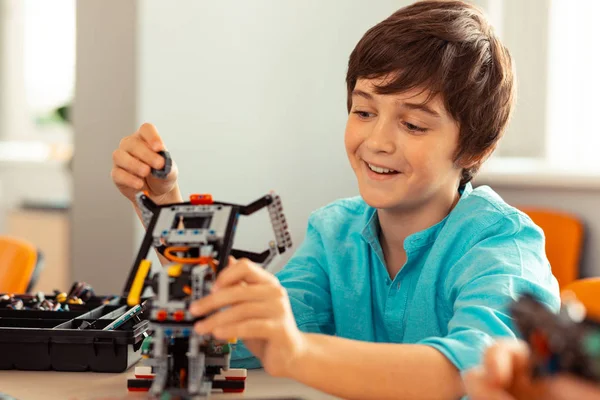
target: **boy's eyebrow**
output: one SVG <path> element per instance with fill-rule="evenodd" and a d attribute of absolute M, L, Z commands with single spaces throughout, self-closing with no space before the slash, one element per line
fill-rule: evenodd
<path fill-rule="evenodd" d="M 408 108 L 412 110 L 419 110 L 424 112 L 436 118 L 441 118 L 441 115 L 436 111 L 425 104 L 420 103 L 400 102 L 398 103 L 402 106 Z M 351 93 L 352 96 L 359 96 L 364 98 L 368 100 L 372 100 L 373 96 L 369 93 L 364 91 L 355 89 Z"/>
<path fill-rule="evenodd" d="M 372 100 L 373 98 L 374 97 L 370 94 L 364 91 L 355 89 L 355 90 L 352 91 L 351 95 L 354 96 L 359 96 L 369 100 Z"/>
<path fill-rule="evenodd" d="M 403 103 L 399 103 L 404 107 L 414 110 L 419 110 L 429 114 L 434 117 L 439 118 L 441 118 L 441 116 L 438 112 L 424 104 L 419 103 L 415 103 L 401 102 Z"/>

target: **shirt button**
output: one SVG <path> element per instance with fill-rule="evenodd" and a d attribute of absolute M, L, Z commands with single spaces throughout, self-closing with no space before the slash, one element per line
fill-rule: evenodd
<path fill-rule="evenodd" d="M 399 290 L 401 286 L 400 282 L 399 281 L 396 285 L 396 288 Z"/>

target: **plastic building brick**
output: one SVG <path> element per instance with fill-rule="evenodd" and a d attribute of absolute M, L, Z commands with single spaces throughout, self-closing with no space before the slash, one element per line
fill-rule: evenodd
<path fill-rule="evenodd" d="M 151 366 L 137 366 L 135 369 L 135 377 L 139 379 L 153 379 L 154 377 L 154 373 Z"/>
<path fill-rule="evenodd" d="M 209 335 L 199 335 L 192 329 L 196 320 L 188 311 L 190 304 L 208 294 L 216 277 L 227 264 L 230 255 L 238 258 L 245 257 L 264 266 L 292 246 L 279 196 L 271 192 L 248 205 L 241 205 L 214 201 L 210 195 L 192 195 L 189 202 L 164 205 L 158 205 L 141 192 L 137 197 L 137 202 L 147 229 L 124 290 L 129 306 L 140 304 L 142 294 L 149 286 L 153 289 L 154 297 L 148 300 L 146 307 L 149 311 L 150 326 L 153 336 L 146 339 L 142 345 L 142 353 L 147 368 L 140 370 L 139 379 L 128 380 L 128 389 L 135 391 L 149 390 L 153 396 L 167 393 L 178 396 L 208 395 L 214 389 L 237 392 L 244 390 L 245 371 L 229 369 L 232 348 L 236 340 L 218 341 Z M 232 248 L 239 217 L 250 215 L 264 208 L 268 210 L 275 238 L 261 254 Z M 151 270 L 151 262 L 146 258 L 153 247 L 170 262 L 154 274 Z"/>
<path fill-rule="evenodd" d="M 218 380 L 212 381 L 212 389 L 220 389 L 227 393 L 234 393 L 243 392 L 245 388 L 245 381 Z M 127 387 L 129 391 L 135 391 L 146 392 L 151 391 L 153 384 L 153 380 L 149 379 L 129 379 L 127 383 Z"/>
<path fill-rule="evenodd" d="M 569 373 L 596 383 L 600 383 L 600 324 L 595 320 L 585 317 L 585 307 L 575 299 L 570 299 L 564 302 L 558 314 L 551 312 L 546 306 L 528 293 L 512 305 L 511 312 L 517 327 L 530 348 L 534 377 L 548 376 L 560 373 Z"/>
<path fill-rule="evenodd" d="M 162 156 L 165 160 L 165 164 L 162 169 L 158 170 L 153 168 L 151 170 L 152 175 L 158 178 L 165 179 L 169 174 L 171 170 L 172 166 L 172 160 L 170 155 L 168 151 L 164 150 L 163 151 L 159 151 L 158 154 Z"/>

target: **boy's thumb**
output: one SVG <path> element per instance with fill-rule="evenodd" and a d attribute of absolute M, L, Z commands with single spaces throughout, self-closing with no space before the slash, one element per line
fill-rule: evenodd
<path fill-rule="evenodd" d="M 526 373 L 528 362 L 529 352 L 526 346 L 523 342 L 515 341 L 501 341 L 490 348 L 485 357 L 485 367 L 488 372 L 488 376 L 492 383 L 500 387 L 509 387 L 512 383 L 515 375 Z"/>

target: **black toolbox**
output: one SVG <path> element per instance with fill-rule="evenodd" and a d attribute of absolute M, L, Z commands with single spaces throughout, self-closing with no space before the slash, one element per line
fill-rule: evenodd
<path fill-rule="evenodd" d="M 109 324 L 129 309 L 124 298 L 111 296 L 107 298 L 93 297 L 83 304 L 71 304 L 68 311 L 47 311 L 27 309 L 14 310 L 0 305 L 0 370 L 38 370 L 112 372 L 123 372 L 141 358 L 141 345 L 148 333 L 149 320 L 142 318 L 131 319 L 115 330 L 102 330 Z M 14 298 L 30 299 L 33 295 L 15 295 Z M 84 330 L 79 328 L 86 325 L 86 321 L 95 325 Z M 55 296 L 47 296 L 46 299 L 53 300 Z"/>

